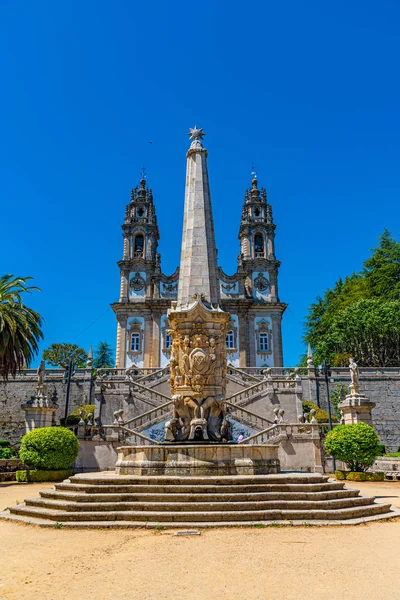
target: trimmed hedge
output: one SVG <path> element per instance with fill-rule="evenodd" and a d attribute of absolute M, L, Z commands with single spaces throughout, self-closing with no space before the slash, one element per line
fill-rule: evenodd
<path fill-rule="evenodd" d="M 16 480 L 19 482 L 36 482 L 57 481 L 61 481 L 68 478 L 72 475 L 72 469 L 65 469 L 63 470 L 46 471 L 42 470 L 20 470 L 16 471 Z"/>
<path fill-rule="evenodd" d="M 336 427 L 327 434 L 324 445 L 327 453 L 333 456 L 346 464 L 350 471 L 357 472 L 364 472 L 372 465 L 379 454 L 379 438 L 374 429 L 362 421 L 356 424 L 340 425 Z"/>
<path fill-rule="evenodd" d="M 373 482 L 384 481 L 385 473 L 383 472 L 359 472 L 349 471 L 335 470 L 335 476 L 337 480 L 360 481 L 368 481 Z"/>
<path fill-rule="evenodd" d="M 79 450 L 79 443 L 75 435 L 68 429 L 60 427 L 47 427 L 36 429 L 24 435 L 21 441 L 20 458 L 27 465 L 40 470 L 51 471 L 68 469 L 77 458 Z"/>

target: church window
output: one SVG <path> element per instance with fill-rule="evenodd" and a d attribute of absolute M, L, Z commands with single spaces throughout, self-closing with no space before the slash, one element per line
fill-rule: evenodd
<path fill-rule="evenodd" d="M 171 336 L 167 333 L 166 332 L 165 339 L 165 349 L 169 350 L 172 344 L 172 341 Z"/>
<path fill-rule="evenodd" d="M 255 217 L 259 217 L 261 213 L 260 207 L 259 209 L 258 207 L 254 209 L 254 215 Z"/>
<path fill-rule="evenodd" d="M 131 351 L 134 352 L 139 352 L 140 350 L 140 334 L 138 333 L 132 333 L 131 338 Z"/>
<path fill-rule="evenodd" d="M 137 207 L 137 216 L 139 217 L 143 217 L 145 213 L 145 211 L 143 207 L 139 207 L 138 209 Z"/>
<path fill-rule="evenodd" d="M 263 257 L 264 255 L 264 240 L 262 234 L 258 233 L 257 233 L 254 238 L 254 249 L 256 257 Z"/>
<path fill-rule="evenodd" d="M 135 243 L 134 248 L 135 256 L 141 256 L 143 255 L 144 247 L 144 238 L 142 234 L 140 234 L 135 237 Z"/>
<path fill-rule="evenodd" d="M 268 333 L 266 332 L 260 332 L 259 337 L 259 344 L 260 352 L 268 352 Z"/>
<path fill-rule="evenodd" d="M 235 347 L 234 342 L 234 332 L 233 330 L 229 330 L 226 336 L 226 348 L 228 349 L 232 349 Z"/>

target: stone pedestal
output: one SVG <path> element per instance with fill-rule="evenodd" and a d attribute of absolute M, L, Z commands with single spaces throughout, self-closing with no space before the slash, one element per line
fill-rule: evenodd
<path fill-rule="evenodd" d="M 45 391 L 45 386 L 39 388 L 35 396 L 20 406 L 25 412 L 24 418 L 26 434 L 34 429 L 44 427 L 49 427 L 53 425 L 54 415 L 58 407 L 56 400 L 56 396 L 55 393 L 49 401 Z"/>
<path fill-rule="evenodd" d="M 256 445 L 208 444 L 195 444 L 191 445 L 183 444 L 167 444 L 156 446 L 123 446 L 118 449 L 118 459 L 116 465 L 116 473 L 120 475 L 180 475 L 185 476 L 202 475 L 246 475 L 280 473 L 280 467 L 277 444 Z"/>
<path fill-rule="evenodd" d="M 371 410 L 375 407 L 375 403 L 365 396 L 357 393 L 357 391 L 352 389 L 352 393 L 344 398 L 338 405 L 343 417 L 344 424 L 355 424 L 361 422 L 363 422 L 373 427 Z"/>

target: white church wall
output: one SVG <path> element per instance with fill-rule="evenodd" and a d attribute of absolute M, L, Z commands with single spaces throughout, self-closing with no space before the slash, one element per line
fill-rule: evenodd
<path fill-rule="evenodd" d="M 233 341 L 234 347 L 231 351 L 227 346 L 226 359 L 227 357 L 227 362 L 231 364 L 236 367 L 239 367 L 239 356 L 240 354 L 239 350 L 240 346 L 239 341 L 239 323 L 238 316 L 234 314 L 231 314 L 231 322 L 229 331 L 232 331 L 233 335 Z"/>
<path fill-rule="evenodd" d="M 274 367 L 273 350 L 272 321 L 269 316 L 261 313 L 257 313 L 254 323 L 254 338 L 256 362 L 256 367 Z"/>
<path fill-rule="evenodd" d="M 126 369 L 134 365 L 140 367 L 144 367 L 144 317 L 134 316 L 136 317 L 130 317 L 127 322 L 126 349 Z M 135 344 L 140 343 L 133 348 L 132 347 L 132 335 L 135 334 Z"/>
<path fill-rule="evenodd" d="M 160 367 L 162 368 L 168 365 L 170 360 L 170 351 L 166 351 L 165 343 L 166 339 L 166 332 L 169 328 L 168 318 L 166 314 L 162 316 L 160 322 Z"/>

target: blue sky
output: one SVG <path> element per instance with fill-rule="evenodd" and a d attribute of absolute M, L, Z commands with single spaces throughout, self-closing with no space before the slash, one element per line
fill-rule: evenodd
<path fill-rule="evenodd" d="M 281 1 L 136 2 L 125 0 L 46 1 L 0 0 L 0 195 L 1 201 L 0 272 L 32 277 L 43 292 L 32 295 L 29 303 L 45 317 L 43 349 L 53 342 L 75 342 L 86 348 L 106 339 L 115 348 L 115 320 L 109 304 L 118 299 L 119 277 L 116 261 L 122 257 L 121 225 L 131 190 L 138 182 L 142 165 L 146 165 L 149 186 L 153 188 L 161 236 L 162 271 L 171 274 L 179 262 L 188 128 L 196 124 L 205 130 L 217 244 L 221 266 L 230 274 L 235 270 L 239 247 L 237 238 L 244 192 L 250 184 L 252 161 L 256 167 L 260 184 L 266 187 L 277 225 L 276 252 L 282 263 L 280 274 L 280 298 L 289 304 L 283 323 L 285 364 L 295 364 L 303 351 L 302 324 L 309 304 L 339 277 L 359 269 L 385 226 L 398 235 L 400 183 L 399 161 L 400 119 L 399 45 L 400 5 L 397 1 Z"/>

